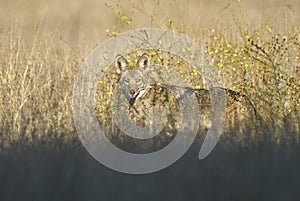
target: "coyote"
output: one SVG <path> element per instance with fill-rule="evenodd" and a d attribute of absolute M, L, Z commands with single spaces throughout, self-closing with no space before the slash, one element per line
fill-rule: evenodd
<path fill-rule="evenodd" d="M 163 132 L 167 133 L 167 136 L 174 136 L 180 125 L 180 110 L 181 100 L 183 96 L 187 96 L 194 94 L 197 100 L 200 116 L 198 133 L 205 133 L 212 125 L 211 120 L 211 102 L 210 91 L 206 89 L 195 89 L 191 87 L 184 87 L 165 84 L 158 81 L 150 73 L 153 66 L 150 65 L 148 54 L 144 53 L 137 61 L 136 68 L 130 69 L 127 61 L 123 56 L 119 55 L 116 57 L 115 64 L 117 72 L 121 75 L 119 81 L 119 85 L 123 95 L 125 96 L 124 101 L 127 101 L 129 109 L 129 116 L 139 127 L 149 126 L 154 123 L 153 121 L 160 119 L 159 115 L 167 116 L 167 122 Z M 245 145 L 251 136 L 251 132 L 253 132 L 257 118 L 256 110 L 247 96 L 235 91 L 224 88 L 226 96 L 226 102 L 225 109 L 226 115 L 225 122 L 221 139 L 222 143 L 236 143 Z M 168 112 L 156 112 L 156 116 L 151 118 L 151 107 L 156 107 Z M 210 90 L 219 90 L 223 88 L 214 88 Z"/>

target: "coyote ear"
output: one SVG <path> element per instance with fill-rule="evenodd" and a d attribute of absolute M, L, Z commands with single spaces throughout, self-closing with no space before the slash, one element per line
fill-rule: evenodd
<path fill-rule="evenodd" d="M 143 69 L 141 70 L 146 70 L 149 66 L 150 65 L 149 62 L 149 58 L 148 54 L 144 53 L 139 59 L 137 63 L 139 68 Z"/>
<path fill-rule="evenodd" d="M 125 71 L 128 66 L 128 62 L 127 61 L 123 56 L 119 55 L 117 55 L 115 60 L 115 64 L 117 71 L 117 73 L 121 73 L 121 72 Z"/>

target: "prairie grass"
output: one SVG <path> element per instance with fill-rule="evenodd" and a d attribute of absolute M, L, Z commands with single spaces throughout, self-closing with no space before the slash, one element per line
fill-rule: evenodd
<path fill-rule="evenodd" d="M 280 4 L 282 11 L 274 12 L 270 9 L 260 13 L 258 19 L 248 14 L 247 4 L 239 1 L 229 1 L 219 4 L 219 14 L 209 15 L 201 14 L 193 8 L 199 5 L 205 11 L 206 1 L 183 4 L 176 1 L 163 3 L 159 1 L 133 3 L 111 2 L 96 4 L 95 8 L 102 10 L 90 12 L 88 8 L 92 8 L 94 1 L 80 2 L 67 1 L 65 4 L 58 1 L 48 2 L 49 9 L 38 4 L 32 8 L 21 1 L 13 1 L 12 5 L 5 5 L 11 9 L 3 10 L 1 19 L 0 36 L 0 145 L 1 152 L 13 149 L 17 151 L 27 147 L 34 147 L 40 144 L 55 148 L 62 149 L 66 146 L 77 146 L 79 142 L 74 128 L 71 111 L 72 91 L 75 77 L 81 64 L 91 50 L 99 43 L 107 38 L 115 36 L 124 31 L 144 27 L 155 27 L 169 29 L 185 34 L 193 39 L 206 49 L 207 53 L 218 68 L 227 88 L 244 93 L 249 96 L 264 121 L 264 130 L 268 135 L 267 140 L 275 145 L 282 144 L 299 143 L 300 102 L 300 32 L 296 14 L 290 4 Z M 17 9 L 23 6 L 27 7 L 21 16 L 17 16 L 11 13 L 13 8 Z M 60 8 L 65 5 L 65 9 Z"/>

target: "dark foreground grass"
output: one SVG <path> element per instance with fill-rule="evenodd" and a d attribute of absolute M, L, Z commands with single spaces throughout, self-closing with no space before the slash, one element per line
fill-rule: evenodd
<path fill-rule="evenodd" d="M 0 178 L 0 200 L 41 200 L 46 201 L 65 200 L 80 201 L 84 200 L 123 201 L 143 200 L 147 201 L 160 200 L 169 201 L 196 200 L 206 201 L 221 200 L 241 200 L 245 201 L 260 200 L 283 201 L 300 199 L 299 183 L 300 179 L 300 164 L 299 160 L 300 150 L 299 144 L 292 144 L 285 146 L 264 145 L 254 151 L 240 148 L 225 149 L 219 144 L 205 160 L 198 160 L 197 156 L 200 145 L 194 144 L 189 151 L 173 165 L 161 171 L 144 175 L 127 175 L 110 170 L 99 163 L 81 146 L 67 148 L 63 151 L 57 151 L 45 148 L 41 145 L 18 154 L 1 155 Z"/>

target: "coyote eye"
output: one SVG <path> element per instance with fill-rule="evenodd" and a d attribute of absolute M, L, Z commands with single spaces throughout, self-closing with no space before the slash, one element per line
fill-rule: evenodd
<path fill-rule="evenodd" d="M 128 85 L 127 84 L 129 83 L 129 79 L 125 79 L 123 80 L 124 84 Z"/>
<path fill-rule="evenodd" d="M 138 83 L 142 81 L 142 79 L 141 78 L 137 78 L 136 81 Z"/>

